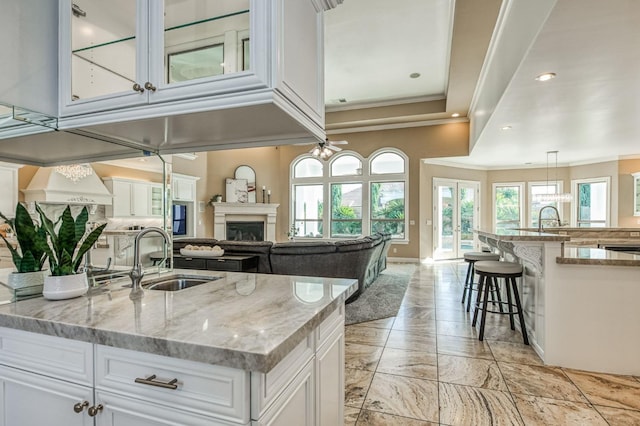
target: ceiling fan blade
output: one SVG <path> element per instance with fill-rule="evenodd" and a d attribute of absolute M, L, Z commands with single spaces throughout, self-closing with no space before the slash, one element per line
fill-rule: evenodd
<path fill-rule="evenodd" d="M 338 152 L 342 151 L 342 149 L 336 146 L 334 146 L 331 144 L 327 144 L 326 147 L 333 151 Z"/>
<path fill-rule="evenodd" d="M 348 141 L 344 140 L 335 141 L 331 140 L 329 140 L 328 143 L 334 145 L 344 145 L 348 144 Z"/>

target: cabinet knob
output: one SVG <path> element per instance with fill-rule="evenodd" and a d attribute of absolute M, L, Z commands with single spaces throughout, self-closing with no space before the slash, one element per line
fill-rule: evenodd
<path fill-rule="evenodd" d="M 88 401 L 84 401 L 81 403 L 76 403 L 73 407 L 75 413 L 81 413 L 84 409 L 86 407 L 90 404 L 89 403 Z"/>
<path fill-rule="evenodd" d="M 88 410 L 88 415 L 92 417 L 96 416 L 99 412 L 101 412 L 103 408 L 104 408 L 102 404 L 99 404 L 99 405 L 91 407 Z"/>
<path fill-rule="evenodd" d="M 143 93 L 144 91 L 144 89 L 140 84 L 136 83 L 132 86 L 133 90 L 139 92 L 139 93 Z"/>
<path fill-rule="evenodd" d="M 154 92 L 156 91 L 156 87 L 151 83 L 150 82 L 146 82 L 144 85 L 144 88 L 150 91 Z"/>

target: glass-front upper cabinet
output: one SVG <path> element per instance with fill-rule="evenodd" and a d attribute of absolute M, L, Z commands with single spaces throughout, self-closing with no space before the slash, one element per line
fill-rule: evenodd
<path fill-rule="evenodd" d="M 264 57 L 252 55 L 252 36 L 250 27 L 253 2 L 256 13 L 266 13 L 261 2 L 246 0 L 121 0 L 111 1 L 97 0 L 61 0 L 60 75 L 61 116 L 86 113 L 170 100 L 205 96 L 265 86 L 263 75 L 257 77 L 252 62 L 264 62 Z M 264 25 L 258 37 L 267 39 Z"/>

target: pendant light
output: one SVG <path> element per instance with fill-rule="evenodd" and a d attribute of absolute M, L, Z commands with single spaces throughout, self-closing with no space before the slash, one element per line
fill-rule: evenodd
<path fill-rule="evenodd" d="M 572 195 L 569 193 L 559 193 L 557 190 L 558 186 L 557 171 L 557 164 L 558 150 L 554 151 L 547 151 L 546 177 L 547 189 L 549 186 L 549 159 L 552 154 L 555 160 L 554 176 L 555 182 L 556 191 L 552 193 L 538 194 L 534 197 L 536 201 L 542 203 L 555 203 L 572 202 Z"/>

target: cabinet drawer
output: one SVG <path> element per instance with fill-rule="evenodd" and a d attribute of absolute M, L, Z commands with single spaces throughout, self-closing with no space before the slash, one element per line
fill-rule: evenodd
<path fill-rule="evenodd" d="M 242 271 L 242 260 L 217 259 L 207 259 L 207 269 L 211 270 L 224 271 L 233 271 L 238 272 Z"/>
<path fill-rule="evenodd" d="M 249 373 L 242 370 L 212 365 L 99 345 L 96 345 L 96 389 L 125 395 L 201 415 L 214 417 L 243 424 L 249 422 Z M 175 379 L 176 390 L 143 383 L 136 383 L 136 379 L 148 379 L 153 375 L 157 376 L 151 381 L 167 383 Z"/>
<path fill-rule="evenodd" d="M 274 401 L 286 386 L 288 382 L 292 380 L 313 357 L 315 352 L 314 341 L 314 333 L 312 333 L 299 344 L 281 361 L 268 373 L 251 373 L 252 400 L 251 415 L 254 420 L 263 415 L 265 411 Z"/>
<path fill-rule="evenodd" d="M 27 370 L 44 375 L 79 384 L 93 386 L 93 345 L 89 343 L 58 337 L 5 328 L 0 327 L 0 364 Z"/>
<path fill-rule="evenodd" d="M 174 258 L 174 268 L 189 269 L 194 269 L 207 270 L 207 259 L 187 258 Z"/>

